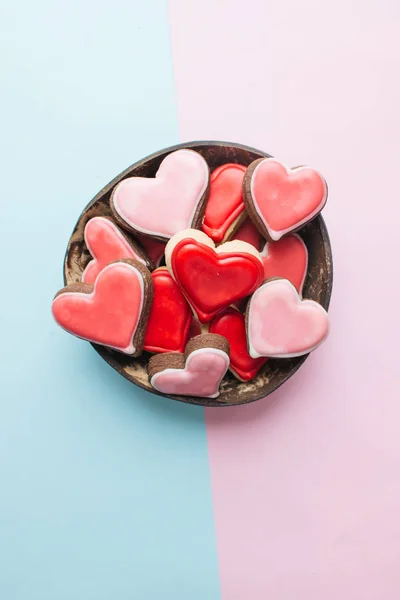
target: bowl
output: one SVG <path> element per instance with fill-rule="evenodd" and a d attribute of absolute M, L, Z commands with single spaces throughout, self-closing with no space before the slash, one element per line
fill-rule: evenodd
<path fill-rule="evenodd" d="M 257 158 L 271 156 L 259 150 L 235 143 L 214 141 L 198 141 L 173 146 L 152 154 L 129 167 L 102 189 L 84 209 L 79 217 L 68 243 L 64 264 L 64 280 L 66 285 L 80 281 L 83 272 L 91 258 L 84 240 L 84 229 L 88 220 L 96 216 L 112 216 L 109 206 L 110 195 L 115 185 L 125 178 L 133 176 L 154 177 L 162 161 L 169 153 L 182 148 L 190 148 L 200 153 L 208 163 L 211 172 L 224 163 L 239 163 L 247 166 Z M 149 383 L 146 369 L 150 354 L 144 353 L 138 358 L 132 358 L 92 343 L 94 348 L 105 361 L 119 373 L 134 384 L 151 393 L 187 403 L 205 406 L 229 406 L 249 403 L 265 397 L 272 393 L 293 375 L 307 359 L 307 355 L 290 359 L 270 359 L 251 382 L 241 382 L 228 372 L 221 385 L 221 394 L 217 400 L 161 394 L 152 388 Z M 331 294 L 333 277 L 331 248 L 328 233 L 323 218 L 319 216 L 298 232 L 306 244 L 309 255 L 308 270 L 302 296 L 316 301 L 328 310 Z M 131 234 L 124 232 L 128 239 Z"/>

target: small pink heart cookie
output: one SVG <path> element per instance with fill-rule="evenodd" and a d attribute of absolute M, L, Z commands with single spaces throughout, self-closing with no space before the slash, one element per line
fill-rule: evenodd
<path fill-rule="evenodd" d="M 150 382 L 153 388 L 161 393 L 166 394 L 212 398 L 218 398 L 220 384 L 229 367 L 230 362 L 229 355 L 229 342 L 223 337 L 216 334 L 202 334 L 191 339 L 186 346 L 184 354 L 172 353 L 159 354 L 151 357 L 148 368 Z"/>
<path fill-rule="evenodd" d="M 94 284 L 84 283 L 75 283 L 67 286 L 58 292 L 53 301 L 52 308 L 53 315 L 57 323 L 69 333 L 93 343 L 99 344 L 129 355 L 137 356 L 142 352 L 144 335 L 153 296 L 153 286 L 151 274 L 144 265 L 134 259 L 123 259 L 106 266 L 99 274 Z"/>
<path fill-rule="evenodd" d="M 136 259 L 146 266 L 146 260 L 143 252 L 133 242 L 129 242 L 116 225 L 108 217 L 92 217 L 85 226 L 84 235 L 85 242 L 88 249 L 93 258 L 87 266 L 82 276 L 82 281 L 86 283 L 94 283 L 99 273 L 106 265 L 119 259 L 128 258 Z"/>
<path fill-rule="evenodd" d="M 316 348 L 326 339 L 329 329 L 328 315 L 322 306 L 313 300 L 302 300 L 293 284 L 285 279 L 271 279 L 263 284 L 253 295 L 247 307 L 246 322 L 249 353 L 251 357 L 291 358 L 307 354 Z"/>
<path fill-rule="evenodd" d="M 184 229 L 191 228 L 199 229 L 201 225 L 209 190 L 209 169 L 206 161 L 200 154 L 192 150 L 182 149 L 169 154 L 162 162 L 154 178 L 132 177 L 123 180 L 114 188 L 110 201 L 111 210 L 119 223 L 131 231 L 148 235 L 163 241 L 167 241 L 175 234 Z"/>
<path fill-rule="evenodd" d="M 289 233 L 299 229 L 319 214 L 327 201 L 327 185 L 325 179 L 316 171 L 310 167 L 302 166 L 291 169 L 286 167 L 274 158 L 257 159 L 248 167 L 244 179 L 244 201 L 250 217 L 256 225 L 263 236 L 272 241 L 276 241 Z"/>

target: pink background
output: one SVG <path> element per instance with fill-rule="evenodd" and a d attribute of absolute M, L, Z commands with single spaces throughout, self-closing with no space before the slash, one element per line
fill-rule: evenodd
<path fill-rule="evenodd" d="M 397 0 L 272 2 L 233 0 L 169 0 L 169 11 L 181 140 L 204 139 L 234 140 L 264 149 L 290 165 L 309 164 L 325 173 L 330 193 L 325 215 L 333 246 L 335 275 L 331 310 L 332 334 L 324 346 L 309 359 L 297 375 L 271 398 L 242 408 L 206 411 L 206 415 L 222 594 L 222 599 L 327 600 L 396 600 L 400 592 L 400 476 L 399 311 L 400 289 L 397 233 L 400 222 L 398 174 L 400 128 L 399 113 L 400 5 Z"/>

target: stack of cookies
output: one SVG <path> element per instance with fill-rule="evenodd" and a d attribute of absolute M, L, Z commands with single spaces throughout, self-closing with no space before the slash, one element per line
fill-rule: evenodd
<path fill-rule="evenodd" d="M 59 325 L 76 336 L 132 357 L 148 352 L 148 375 L 151 386 L 160 393 L 213 399 L 218 398 L 220 385 L 228 370 L 240 381 L 252 381 L 269 359 L 302 356 L 317 348 L 328 335 L 328 316 L 323 307 L 315 301 L 301 298 L 308 265 L 308 251 L 298 231 L 320 213 L 327 200 L 327 183 L 318 172 L 308 167 L 287 168 L 274 158 L 259 158 L 248 166 L 226 162 L 211 172 L 202 154 L 190 149 L 179 149 L 168 154 L 161 163 L 155 177 L 128 177 L 119 182 L 112 191 L 108 216 L 93 216 L 87 221 L 84 234 L 86 247 L 91 257 L 82 275 L 82 281 L 68 285 L 56 294 L 52 306 L 53 316 Z"/>

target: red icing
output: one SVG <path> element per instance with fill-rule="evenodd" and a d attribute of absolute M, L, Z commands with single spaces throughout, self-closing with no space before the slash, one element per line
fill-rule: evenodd
<path fill-rule="evenodd" d="M 99 272 L 108 264 L 116 260 L 124 258 L 133 258 L 138 260 L 143 263 L 145 262 L 135 252 L 118 228 L 109 220 L 103 217 L 94 217 L 87 222 L 85 229 L 85 241 L 89 251 L 94 258 L 87 266 L 82 276 L 82 281 L 89 283 L 94 283 Z"/>
<path fill-rule="evenodd" d="M 216 242 L 221 242 L 232 223 L 237 219 L 244 209 L 242 194 L 242 186 L 244 174 L 246 170 L 245 166 L 232 163 L 228 163 L 217 168 L 212 174 L 210 180 L 210 192 L 205 211 L 204 220 L 202 228 L 204 232 Z"/>
<path fill-rule="evenodd" d="M 187 340 L 188 341 L 194 337 L 201 334 L 201 328 L 200 324 L 197 319 L 193 317 L 192 320 L 189 330 L 189 332 Z"/>
<path fill-rule="evenodd" d="M 318 172 L 308 167 L 301 167 L 293 169 L 288 169 L 275 159 L 266 159 L 257 166 L 252 176 L 252 194 L 254 206 L 264 222 L 272 238 L 277 239 L 286 232 L 293 229 L 306 222 L 321 210 L 326 200 L 327 191 L 325 181 Z"/>
<path fill-rule="evenodd" d="M 201 323 L 209 322 L 214 316 L 234 302 L 253 293 L 261 283 L 263 279 L 263 266 L 260 260 L 253 255 L 242 252 L 228 253 L 218 253 L 213 249 L 192 239 L 186 238 L 177 243 L 172 252 L 171 265 L 176 280 L 191 304 Z"/>
<path fill-rule="evenodd" d="M 143 298 L 143 282 L 141 273 L 131 265 L 119 263 L 106 266 L 97 277 L 93 292 L 89 294 L 78 292 L 65 292 L 54 298 L 52 307 L 53 315 L 58 324 L 72 334 L 95 343 L 101 344 L 131 354 L 135 352 L 132 342 L 141 315 Z"/>
<path fill-rule="evenodd" d="M 185 346 L 192 320 L 192 312 L 184 296 L 166 268 L 161 268 L 154 271 L 152 274 L 154 289 L 154 297 L 145 335 L 144 349 L 150 352 L 183 352 Z"/>
<path fill-rule="evenodd" d="M 248 217 L 243 223 L 236 233 L 233 237 L 234 240 L 239 240 L 244 241 L 251 244 L 259 251 L 262 239 L 261 235 L 255 226 Z"/>
<path fill-rule="evenodd" d="M 301 294 L 307 270 L 308 262 L 308 251 L 302 239 L 297 235 L 291 235 L 276 242 L 267 243 L 262 254 L 264 266 L 265 279 L 273 277 L 279 277 L 287 279 L 293 283 L 299 293 Z"/>
<path fill-rule="evenodd" d="M 210 325 L 210 333 L 220 334 L 226 338 L 230 345 L 230 369 L 235 372 L 241 380 L 248 381 L 254 378 L 262 366 L 266 363 L 268 359 L 263 357 L 254 359 L 249 355 L 247 347 L 247 342 L 244 316 L 238 311 L 232 308 L 228 308 L 214 318 Z"/>
<path fill-rule="evenodd" d="M 138 240 L 145 250 L 147 254 L 155 265 L 159 266 L 161 260 L 164 254 L 165 248 L 165 243 L 159 241 L 144 235 L 137 234 L 136 236 Z"/>

